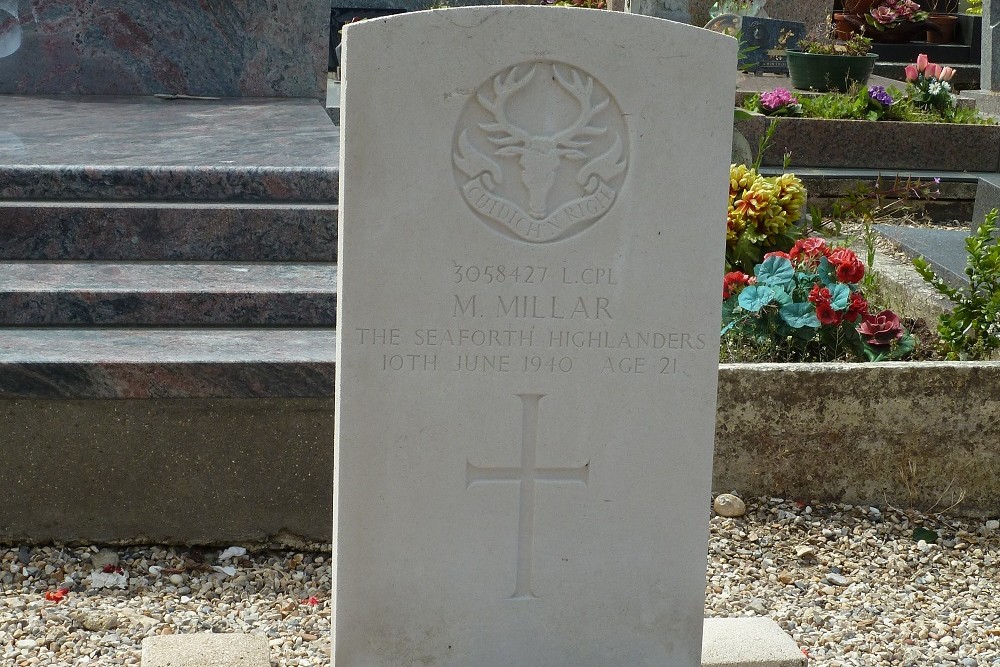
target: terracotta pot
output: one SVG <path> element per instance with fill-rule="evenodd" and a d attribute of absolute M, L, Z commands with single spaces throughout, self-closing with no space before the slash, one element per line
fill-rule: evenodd
<path fill-rule="evenodd" d="M 954 39 L 955 30 L 958 19 L 957 15 L 949 14 L 931 14 L 927 21 L 930 25 L 926 33 L 926 40 L 931 43 L 940 44 L 944 44 L 951 43 Z M 930 29 L 932 25 L 935 29 Z"/>
<path fill-rule="evenodd" d="M 835 12 L 833 15 L 836 39 L 844 41 L 849 40 L 855 34 L 857 23 L 852 21 L 842 12 Z M 860 17 L 855 18 L 860 19 Z"/>
<path fill-rule="evenodd" d="M 864 85 L 870 76 L 878 56 L 874 53 L 859 56 L 812 54 L 792 50 L 788 50 L 786 54 L 791 84 L 798 89 L 825 92 L 831 90 L 846 92 L 852 82 Z"/>

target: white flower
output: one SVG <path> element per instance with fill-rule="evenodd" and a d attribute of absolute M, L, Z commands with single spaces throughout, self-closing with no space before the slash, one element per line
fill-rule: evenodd
<path fill-rule="evenodd" d="M 942 92 L 942 84 L 936 81 L 929 84 L 928 91 L 930 95 L 935 96 Z"/>

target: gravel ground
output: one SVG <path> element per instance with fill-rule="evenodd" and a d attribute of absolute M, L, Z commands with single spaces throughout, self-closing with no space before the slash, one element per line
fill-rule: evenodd
<path fill-rule="evenodd" d="M 768 615 L 779 623 L 808 652 L 811 667 L 1000 666 L 1000 528 L 996 521 L 966 521 L 887 508 L 802 503 L 767 498 L 748 501 L 748 514 L 739 518 L 712 517 L 706 616 Z M 51 665 L 138 665 L 142 638 L 158 634 L 205 632 L 248 632 L 268 636 L 274 666 L 282 667 L 328 666 L 330 649 L 330 559 L 325 545 L 313 545 L 309 553 L 265 552 L 229 556 L 220 549 L 189 550 L 161 547 L 71 548 L 47 547 L 0 547 L 0 665 L 13 667 Z"/>
<path fill-rule="evenodd" d="M 962 520 L 882 507 L 798 503 L 773 499 L 749 501 L 747 515 L 737 519 L 712 517 L 706 614 L 715 616 L 766 615 L 778 622 L 808 654 L 813 667 L 940 667 L 954 665 L 972 667 L 1000 665 L 1000 526 L 997 521 Z"/>

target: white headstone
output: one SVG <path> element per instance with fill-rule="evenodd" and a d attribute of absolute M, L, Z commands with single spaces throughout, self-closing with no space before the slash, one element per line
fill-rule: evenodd
<path fill-rule="evenodd" d="M 464 667 L 631 666 L 692 667 L 699 665 L 715 415 L 722 268 L 736 54 L 735 40 L 703 30 L 641 16 L 572 8 L 511 6 L 438 10 L 352 24 L 345 30 L 335 495 L 335 663 L 337 667 L 430 665 Z"/>

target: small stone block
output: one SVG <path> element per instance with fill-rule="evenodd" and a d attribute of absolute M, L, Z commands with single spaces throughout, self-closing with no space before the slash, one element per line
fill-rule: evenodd
<path fill-rule="evenodd" d="M 258 635 L 227 633 L 199 633 L 197 634 L 157 636 L 145 638 L 142 643 L 141 667 L 270 667 L 268 645 L 265 637 Z"/>
<path fill-rule="evenodd" d="M 971 228 L 974 233 L 983 222 L 985 218 L 993 209 L 1000 208 L 1000 174 L 982 178 L 979 181 L 976 194 L 972 223 Z"/>
<path fill-rule="evenodd" d="M 771 618 L 757 617 L 741 618 L 705 618 L 702 648 L 702 667 L 804 667 L 807 663 L 806 657 L 791 638 Z"/>

